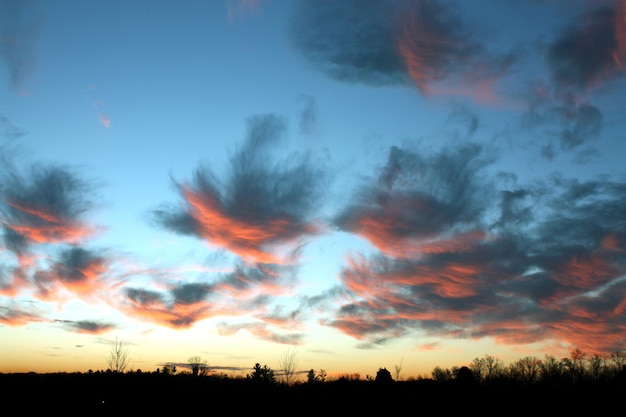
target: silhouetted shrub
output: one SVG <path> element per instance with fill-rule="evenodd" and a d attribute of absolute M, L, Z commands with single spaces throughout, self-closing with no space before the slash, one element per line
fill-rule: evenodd
<path fill-rule="evenodd" d="M 394 382 L 390 372 L 385 368 L 379 368 L 375 378 L 375 382 L 380 384 L 381 383 L 390 383 Z"/>

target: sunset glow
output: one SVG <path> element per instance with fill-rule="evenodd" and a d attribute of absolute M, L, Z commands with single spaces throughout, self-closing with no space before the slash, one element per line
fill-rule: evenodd
<path fill-rule="evenodd" d="M 0 0 L 0 225 L 0 373 L 104 370 L 112 341 L 123 340 L 131 351 L 133 369 L 152 371 L 173 364 L 186 371 L 189 357 L 202 357 L 213 371 L 245 375 L 256 362 L 276 368 L 282 353 L 297 349 L 301 379 L 312 369 L 334 375 L 370 376 L 380 368 L 403 364 L 402 378 L 430 376 L 433 369 L 465 366 L 489 354 L 507 363 L 522 357 L 568 357 L 574 349 L 605 357 L 624 349 L 626 338 L 626 175 L 625 164 L 626 0 L 534 2 L 407 0 L 280 0 L 56 2 Z"/>

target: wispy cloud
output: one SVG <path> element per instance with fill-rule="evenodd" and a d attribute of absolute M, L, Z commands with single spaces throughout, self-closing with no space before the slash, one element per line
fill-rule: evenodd
<path fill-rule="evenodd" d="M 226 3 L 228 19 L 232 21 L 232 20 L 241 16 L 244 14 L 254 12 L 260 8 L 261 0 L 226 0 Z"/>
<path fill-rule="evenodd" d="M 55 320 L 55 322 L 61 324 L 71 332 L 97 335 L 109 332 L 115 328 L 115 326 L 109 323 L 85 320 L 76 321 L 66 320 Z"/>
<path fill-rule="evenodd" d="M 300 114 L 299 127 L 299 132 L 306 135 L 310 135 L 316 132 L 317 130 L 318 113 L 317 104 L 315 100 L 312 96 L 304 95 L 300 97 L 303 102 L 303 107 Z"/>
<path fill-rule="evenodd" d="M 9 239 L 8 246 L 18 252 L 31 244 L 63 242 L 76 243 L 96 232 L 96 228 L 82 220 L 83 214 L 93 206 L 90 197 L 93 190 L 92 185 L 67 167 L 52 164 L 48 165 L 39 164 L 33 166 L 26 175 L 9 167 L 2 173 L 3 183 L 0 189 L 2 196 L 0 203 L 0 213 L 5 239 Z"/>
<path fill-rule="evenodd" d="M 436 1 L 399 2 L 395 1 L 377 0 L 364 3 L 357 1 L 301 1 L 294 14 L 292 36 L 294 45 L 311 62 L 328 76 L 339 81 L 355 82 L 373 85 L 408 85 L 412 82 L 423 95 L 450 94 L 470 96 L 482 102 L 496 101 L 492 88 L 497 79 L 505 75 L 517 58 L 517 53 L 512 51 L 500 56 L 489 54 L 483 44 L 476 39 L 453 3 Z M 437 85 L 442 79 L 453 82 L 454 87 Z"/>
<path fill-rule="evenodd" d="M 30 308 L 26 309 L 19 305 L 15 301 L 11 301 L 3 305 L 0 305 L 0 323 L 4 325 L 15 326 L 22 326 L 30 323 L 48 321 L 44 318 L 44 314 L 35 308 Z"/>
<path fill-rule="evenodd" d="M 44 302 L 63 303 L 77 296 L 84 301 L 95 301 L 101 293 L 111 289 L 105 282 L 110 260 L 106 250 L 86 248 L 90 240 L 102 230 L 87 220 L 86 215 L 93 207 L 97 184 L 84 178 L 78 171 L 63 165 L 39 163 L 20 169 L 7 158 L 1 173 L 2 181 L 0 188 L 1 263 L 2 271 L 0 293 L 4 295 L 33 297 Z M 9 306 L 8 311 L 15 311 Z"/>
<path fill-rule="evenodd" d="M 97 252 L 82 247 L 72 246 L 60 252 L 58 259 L 53 260 L 49 268 L 36 271 L 34 275 L 34 282 L 43 298 L 55 300 L 59 298 L 58 291 L 67 290 L 73 294 L 88 298 L 92 293 L 105 292 L 110 289 L 104 278 L 108 269 L 109 259 L 102 255 L 102 251 Z"/>
<path fill-rule="evenodd" d="M 560 151 L 568 152 L 580 149 L 583 145 L 590 144 L 592 140 L 599 138 L 603 128 L 604 120 L 603 114 L 599 108 L 583 98 L 577 97 L 572 94 L 556 95 L 547 85 L 537 85 L 529 99 L 529 107 L 522 117 L 522 125 L 525 132 L 535 132 L 540 131 L 547 139 L 542 150 L 543 156 L 550 160 Z"/>
<path fill-rule="evenodd" d="M 626 74 L 624 63 L 626 56 L 625 40 L 626 16 L 626 3 L 622 1 L 614 1 L 591 6 L 576 20 L 571 22 L 565 27 L 559 28 L 553 39 L 545 45 L 544 56 L 549 81 L 535 84 L 528 99 L 529 107 L 523 118 L 525 126 L 536 132 L 538 127 L 551 140 L 542 147 L 542 155 L 550 160 L 556 156 L 559 150 L 566 152 L 577 150 L 599 137 L 605 122 L 602 110 L 592 102 L 594 95 L 600 95 L 607 92 L 607 87 L 623 79 Z M 555 138 L 558 148 L 552 143 Z"/>
<path fill-rule="evenodd" d="M 239 261 L 230 272 L 225 272 L 204 277 L 204 281 L 187 282 L 188 277 L 184 276 L 172 277 L 167 283 L 153 286 L 149 289 L 137 288 L 131 284 L 123 287 L 120 299 L 114 303 L 129 315 L 174 328 L 189 328 L 199 321 L 212 317 L 252 317 L 259 322 L 265 322 L 267 326 L 292 327 L 286 318 L 282 317 L 277 312 L 269 313 L 267 309 L 279 297 L 288 295 L 295 279 L 292 268 L 278 265 L 262 264 L 250 265 Z M 177 282 L 170 282 L 175 278 Z"/>
<path fill-rule="evenodd" d="M 300 344 L 303 339 L 304 334 L 295 333 L 281 334 L 271 331 L 264 323 L 248 323 L 235 325 L 224 323 L 220 323 L 218 326 L 218 331 L 221 336 L 229 336 L 234 334 L 241 330 L 246 330 L 258 338 L 264 340 L 282 344 L 295 345 Z"/>
<path fill-rule="evenodd" d="M 32 14 L 33 10 L 32 1 L 26 0 L 1 0 L 0 5 L 0 57 L 8 69 L 10 78 L 9 83 L 13 90 L 19 93 L 24 93 L 24 84 L 33 75 L 35 63 L 35 48 L 39 35 L 42 22 Z"/>
<path fill-rule="evenodd" d="M 549 45 L 546 56 L 553 82 L 559 89 L 589 89 L 597 85 L 625 75 L 624 62 L 626 58 L 625 34 L 626 28 L 626 4 L 622 1 L 615 1 L 591 9 L 575 23 L 564 29 L 554 42 Z"/>
<path fill-rule="evenodd" d="M 246 141 L 230 160 L 230 170 L 225 179 L 221 181 L 206 165 L 197 169 L 192 182 L 175 183 L 183 201 L 181 207 L 163 207 L 152 212 L 157 224 L 175 232 L 195 236 L 212 245 L 224 248 L 248 261 L 267 263 L 280 263 L 288 261 L 301 242 L 302 238 L 321 232 L 314 216 L 320 190 L 322 174 L 312 163 L 310 156 L 306 153 L 283 156 L 277 159 L 274 151 L 284 138 L 286 131 L 286 122 L 275 114 L 250 118 Z M 278 251 L 286 247 L 286 252 L 281 256 Z"/>
<path fill-rule="evenodd" d="M 412 256 L 413 251 L 444 250 L 447 245 L 462 245 L 461 241 L 468 232 L 471 237 L 484 209 L 484 199 L 490 190 L 479 179 L 478 170 L 487 166 L 493 157 L 486 155 L 478 145 L 466 145 L 456 150 L 446 150 L 431 156 L 396 147 L 390 149 L 386 165 L 372 184 L 363 186 L 352 199 L 354 203 L 345 208 L 335 221 L 340 229 L 363 236 L 381 251 L 396 256 Z"/>
<path fill-rule="evenodd" d="M 327 1 L 300 1 L 296 7 L 292 22 L 291 36 L 295 46 L 311 62 L 328 76 L 339 81 L 364 83 L 374 85 L 392 85 L 403 84 L 408 81 L 401 58 L 394 49 L 395 36 L 393 3 L 386 1 L 343 1 L 339 2 Z"/>
<path fill-rule="evenodd" d="M 457 163 L 465 158 L 443 159 L 457 164 L 434 164 L 445 181 L 425 177 L 407 176 L 406 172 L 428 173 L 423 161 L 437 161 L 441 158 L 419 158 L 398 149 L 393 151 L 405 159 L 390 158 L 374 184 L 365 188 L 358 205 L 347 210 L 339 218 L 339 225 L 370 240 L 380 251 L 371 255 L 349 254 L 340 276 L 344 290 L 327 293 L 315 302 L 322 303 L 326 297 L 341 306 L 323 322 L 355 338 L 374 344 L 383 344 L 392 338 L 407 334 L 450 338 L 479 338 L 489 336 L 502 343 L 528 343 L 558 340 L 592 352 L 609 352 L 621 349 L 626 323 L 622 317 L 626 270 L 623 254 L 626 250 L 626 230 L 621 214 L 626 208 L 626 185 L 604 177 L 584 182 L 555 175 L 544 182 L 511 188 L 499 186 L 499 192 L 483 193 L 480 164 Z M 397 173 L 405 173 L 405 192 L 380 193 L 401 178 Z M 472 198 L 463 197 L 468 183 Z M 423 222 L 418 215 L 425 210 L 428 214 Z M 457 169 L 452 166 L 464 166 L 463 174 Z M 437 203 L 438 210 L 427 211 Z M 430 187 L 422 190 L 423 183 Z"/>
<path fill-rule="evenodd" d="M 99 115 L 99 120 L 102 125 L 107 128 L 109 128 L 111 123 L 111 121 L 108 115 L 103 113 Z"/>

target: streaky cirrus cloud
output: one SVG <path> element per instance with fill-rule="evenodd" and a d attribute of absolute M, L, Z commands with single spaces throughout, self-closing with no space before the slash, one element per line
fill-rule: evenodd
<path fill-rule="evenodd" d="M 405 173 L 428 172 L 415 162 L 427 160 L 398 149 L 369 187 L 364 186 L 359 201 L 341 214 L 338 225 L 370 241 L 379 251 L 367 256 L 357 253 L 347 254 L 345 265 L 340 273 L 341 288 L 307 300 L 307 308 L 325 304 L 326 317 L 321 321 L 361 341 L 362 349 L 384 344 L 400 336 L 470 338 L 491 337 L 504 344 L 558 341 L 590 351 L 604 354 L 619 350 L 625 341 L 626 320 L 623 315 L 626 278 L 626 223 L 622 214 L 626 208 L 626 181 L 622 178 L 601 177 L 583 182 L 556 174 L 542 181 L 521 185 L 515 181 L 491 182 L 480 176 L 481 164 L 461 164 L 463 171 L 453 169 L 454 164 L 438 164 L 440 174 L 451 184 L 470 182 L 473 195 L 483 201 L 468 204 L 461 187 L 443 187 L 443 195 L 456 195 L 461 203 L 454 205 L 440 204 L 421 222 L 417 213 L 433 204 L 410 204 L 410 196 L 434 196 L 443 183 L 435 181 L 429 195 L 421 187 L 430 182 Z M 381 193 L 396 182 L 400 171 L 406 176 L 405 193 Z M 379 212 L 395 207 L 406 207 L 406 214 L 396 208 L 384 217 Z M 430 240 L 418 245 L 408 237 Z M 483 193 L 488 183 L 495 191 Z"/>
<path fill-rule="evenodd" d="M 229 336 L 234 334 L 241 330 L 246 330 L 259 339 L 281 344 L 294 345 L 299 345 L 304 338 L 304 335 L 300 333 L 296 333 L 280 334 L 272 331 L 263 323 L 246 323 L 233 325 L 222 322 L 218 326 L 218 333 L 223 336 Z"/>
<path fill-rule="evenodd" d="M 118 303 L 120 310 L 127 312 L 130 316 L 139 318 L 174 328 L 187 328 L 204 319 L 214 317 L 252 317 L 259 322 L 264 322 L 266 326 L 293 327 L 292 321 L 278 312 L 268 312 L 268 306 L 278 297 L 288 295 L 296 277 L 291 266 L 260 264 L 251 265 L 240 261 L 236 263 L 231 271 L 220 273 L 214 276 L 204 276 L 202 281 L 187 282 L 184 276 L 171 276 L 160 284 L 149 289 L 139 288 L 129 285 L 122 290 L 122 296 Z"/>
<path fill-rule="evenodd" d="M 402 60 L 393 47 L 395 41 L 394 24 L 394 7 L 391 1 L 370 1 L 366 2 L 352 1 L 335 2 L 331 1 L 300 1 L 295 9 L 290 35 L 296 48 L 301 51 L 306 58 L 328 76 L 339 81 L 354 82 L 376 85 L 391 85 L 404 84 L 408 81 Z"/>
<path fill-rule="evenodd" d="M 33 282 L 37 289 L 37 296 L 46 300 L 58 300 L 64 297 L 63 292 L 68 292 L 73 296 L 80 295 L 83 299 L 87 299 L 93 294 L 104 293 L 111 289 L 105 275 L 109 268 L 110 259 L 106 257 L 101 249 L 94 250 L 74 245 L 61 250 L 57 259 L 50 259 L 48 268 L 36 270 L 33 274 Z"/>
<path fill-rule="evenodd" d="M 275 263 L 289 262 L 293 252 L 297 250 L 303 238 L 321 232 L 321 225 L 314 217 L 322 188 L 323 172 L 313 164 L 310 153 L 294 153 L 277 159 L 275 151 L 283 146 L 287 123 L 279 116 L 271 114 L 249 118 L 246 141 L 230 159 L 230 169 L 222 180 L 207 166 L 197 168 L 192 182 L 174 183 L 182 199 L 180 207 L 162 207 L 151 212 L 156 224 L 174 232 L 197 237 L 214 246 L 224 248 L 250 262 Z M 286 253 L 279 253 L 284 248 Z"/>
<path fill-rule="evenodd" d="M 626 49 L 626 2 L 621 1 L 601 2 L 599 6 L 588 10 L 578 21 L 563 29 L 562 33 L 550 44 L 546 54 L 547 63 L 552 77 L 552 81 L 558 88 L 584 90 L 589 89 L 597 85 L 625 75 Z"/>
<path fill-rule="evenodd" d="M 86 334 L 96 335 L 103 334 L 115 329 L 114 325 L 110 323 L 96 321 L 86 320 L 80 320 L 76 321 L 68 320 L 55 320 L 55 322 L 61 324 L 69 331 L 77 333 Z"/>
<path fill-rule="evenodd" d="M 6 166 L 2 173 L 3 182 L 0 186 L 0 217 L 5 245 L 11 250 L 17 253 L 27 249 L 31 244 L 54 243 L 77 243 L 96 233 L 97 229 L 83 219 L 86 212 L 92 208 L 93 202 L 90 197 L 94 190 L 94 185 L 67 166 L 53 164 L 34 164 L 25 175 L 11 166 Z"/>
<path fill-rule="evenodd" d="M 11 300 L 5 305 L 0 305 L 0 324 L 16 327 L 17 326 L 23 326 L 35 322 L 41 322 L 48 321 L 45 317 L 44 313 L 35 308 L 29 307 L 30 308 L 25 308 L 20 305 L 15 300 Z"/>
<path fill-rule="evenodd" d="M 291 35 L 295 47 L 316 67 L 329 77 L 339 81 L 362 83 L 370 85 L 415 85 L 423 95 L 446 94 L 468 95 L 481 101 L 495 100 L 491 87 L 496 80 L 505 75 L 517 58 L 517 53 L 512 51 L 501 55 L 490 54 L 463 20 L 454 3 L 438 1 L 401 1 L 377 0 L 368 2 L 352 1 L 300 1 L 293 16 Z M 444 79 L 455 81 L 454 89 L 434 85 Z"/>
<path fill-rule="evenodd" d="M 471 239 L 476 233 L 483 234 L 475 229 L 485 208 L 485 197 L 491 191 L 484 185 L 478 172 L 493 162 L 493 156 L 487 154 L 479 144 L 465 144 L 454 150 L 445 149 L 432 155 L 400 148 L 395 146 L 390 149 L 386 163 L 373 183 L 365 185 L 355 193 L 351 203 L 335 218 L 335 224 L 340 229 L 364 237 L 382 252 L 399 256 L 413 256 L 417 252 L 445 250 L 445 246 L 463 244 L 463 239 Z"/>
<path fill-rule="evenodd" d="M 84 301 L 99 301 L 101 294 L 111 289 L 107 274 L 111 260 L 107 250 L 88 248 L 87 243 L 102 230 L 87 219 L 88 212 L 95 206 L 95 197 L 98 186 L 95 181 L 87 179 L 77 170 L 67 166 L 53 163 L 40 163 L 18 166 L 11 158 L 5 157 L 1 172 L 0 197 L 0 236 L 1 262 L 0 294 L 11 297 L 31 297 L 44 302 L 64 303 L 77 297 Z M 11 316 L 14 308 L 9 306 L 7 315 Z"/>
<path fill-rule="evenodd" d="M 599 138 L 604 124 L 604 116 L 600 109 L 585 99 L 568 93 L 560 95 L 551 90 L 549 86 L 537 85 L 530 96 L 528 110 L 522 115 L 522 128 L 530 132 L 540 129 L 549 138 L 542 148 L 542 155 L 549 160 L 553 160 L 559 150 L 567 152 L 579 149 L 585 144 L 589 144 L 591 140 Z M 554 145 L 555 140 L 558 146 L 557 150 Z"/>
<path fill-rule="evenodd" d="M 453 3 L 426 0 L 422 1 L 399 3 L 404 6 L 398 11 L 401 15 L 399 32 L 396 36 L 396 47 L 404 63 L 408 74 L 423 95 L 446 94 L 457 94 L 471 96 L 481 102 L 496 101 L 492 88 L 495 81 L 506 74 L 518 58 L 517 53 L 513 51 L 501 56 L 493 56 L 488 53 L 484 44 L 476 40 L 471 28 L 466 24 Z M 454 87 L 444 87 L 436 84 L 442 80 L 452 81 Z"/>
<path fill-rule="evenodd" d="M 624 65 L 626 58 L 626 1 L 614 1 L 600 2 L 589 6 L 583 14 L 563 28 L 559 28 L 553 39 L 545 45 L 543 52 L 549 81 L 535 83 L 528 98 L 528 110 L 523 116 L 523 126 L 535 131 L 540 127 L 549 139 L 556 139 L 558 150 L 551 140 L 542 147 L 542 155 L 549 160 L 554 159 L 559 150 L 567 152 L 575 150 L 595 139 L 599 138 L 605 121 L 602 110 L 592 102 L 592 97 L 608 93 L 607 87 L 624 79 L 626 72 Z"/>
<path fill-rule="evenodd" d="M 128 287 L 123 290 L 123 302 L 118 308 L 132 316 L 144 320 L 155 322 L 173 328 L 189 328 L 196 322 L 211 316 L 211 304 L 204 300 L 210 290 L 210 284 L 183 284 L 174 285 L 167 293 L 151 289 Z"/>

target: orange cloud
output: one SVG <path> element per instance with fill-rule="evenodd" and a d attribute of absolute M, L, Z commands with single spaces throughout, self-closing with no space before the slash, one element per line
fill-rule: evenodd
<path fill-rule="evenodd" d="M 13 202 L 7 201 L 8 204 L 22 212 L 43 221 L 39 224 L 35 225 L 29 224 L 9 224 L 6 226 L 16 232 L 30 240 L 39 243 L 49 243 L 62 242 L 75 243 L 91 235 L 95 232 L 94 228 L 86 226 L 71 219 L 62 218 L 48 212 L 44 209 L 35 207 L 30 207 Z"/>
<path fill-rule="evenodd" d="M 189 328 L 196 322 L 211 316 L 210 305 L 204 302 L 199 302 L 187 304 L 178 304 L 170 305 L 165 303 L 161 300 L 152 300 L 148 302 L 144 300 L 138 300 L 127 298 L 127 302 L 131 305 L 126 304 L 120 308 L 131 315 L 149 320 L 149 321 L 161 324 L 171 328 Z"/>
<path fill-rule="evenodd" d="M 626 0 L 622 0 L 620 4 L 617 6 L 614 19 L 614 34 L 616 42 L 616 46 L 612 54 L 613 59 L 615 63 L 620 70 L 624 70 L 624 63 L 626 60 Z"/>
<path fill-rule="evenodd" d="M 16 327 L 25 325 L 34 322 L 38 322 L 42 321 L 41 317 L 37 315 L 28 313 L 17 309 L 13 309 L 5 313 L 0 313 L 0 323 L 10 326 Z"/>
<path fill-rule="evenodd" d="M 433 66 L 433 62 L 438 58 L 438 52 L 450 47 L 450 41 L 437 36 L 430 27 L 419 21 L 415 14 L 407 14 L 404 18 L 402 24 L 402 28 L 397 39 L 397 47 L 399 52 L 405 63 L 409 75 L 421 93 L 426 96 L 430 95 L 429 84 L 432 80 L 436 79 L 438 74 L 436 70 Z"/>
<path fill-rule="evenodd" d="M 303 233 L 308 234 L 317 232 L 317 228 L 311 225 L 301 226 L 288 217 L 264 219 L 265 220 L 244 219 L 229 217 L 221 203 L 218 199 L 208 193 L 200 194 L 187 187 L 183 187 L 183 194 L 190 206 L 189 213 L 197 222 L 199 226 L 199 234 L 210 243 L 227 249 L 249 261 L 265 263 L 281 263 L 285 259 L 261 248 L 269 245 L 275 247 L 280 243 L 285 243 L 297 238 Z"/>

